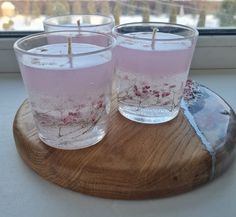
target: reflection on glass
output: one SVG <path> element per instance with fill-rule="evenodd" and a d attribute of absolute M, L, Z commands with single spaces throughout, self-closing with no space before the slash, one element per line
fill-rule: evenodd
<path fill-rule="evenodd" d="M 113 15 L 117 24 L 129 22 L 151 21 L 164 22 L 169 22 L 187 25 L 194 27 L 207 28 L 232 27 L 236 27 L 236 19 L 235 15 L 236 7 L 236 0 L 207 0 L 203 1 L 195 0 L 190 0 L 186 1 L 180 0 L 151 0 L 147 1 L 139 0 L 87 0 L 57 0 L 59 1 L 51 0 L 44 1 L 38 0 L 13 0 L 11 1 L 2 1 L 0 4 L 0 31 L 8 31 L 43 30 L 42 21 L 49 16 L 55 16 L 71 14 L 94 14 Z"/>

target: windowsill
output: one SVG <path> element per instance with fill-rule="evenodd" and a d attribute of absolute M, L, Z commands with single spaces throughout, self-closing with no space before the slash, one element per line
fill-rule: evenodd
<path fill-rule="evenodd" d="M 198 81 L 199 83 L 204 85 L 212 90 L 220 96 L 236 111 L 236 90 L 235 86 L 236 82 L 236 69 L 215 69 L 213 70 L 192 70 L 190 73 L 190 77 L 194 80 Z"/>
<path fill-rule="evenodd" d="M 236 201 L 236 160 L 223 176 L 204 186 L 193 191 L 177 196 L 163 199 L 140 201 L 128 201 L 108 200 L 87 196 L 64 189 L 46 181 L 36 174 L 23 163 L 16 150 L 12 133 L 12 123 L 17 109 L 26 97 L 26 95 L 21 78 L 20 73 L 2 73 L 0 76 L 0 94 L 1 104 L 0 108 L 1 126 L 1 134 L 0 139 L 1 143 L 0 160 L 0 169 L 1 173 L 0 184 L 0 204 L 1 216 L 7 217 L 20 216 L 32 216 L 36 217 L 47 216 L 76 216 L 80 215 L 91 216 L 163 216 L 167 217 L 176 216 L 186 217 L 211 216 L 217 217 L 226 216 L 234 216 L 236 212 L 235 199 Z M 236 110 L 236 93 L 235 89 L 236 75 L 235 70 L 195 70 L 190 72 L 190 77 L 214 91 L 221 96 Z"/>

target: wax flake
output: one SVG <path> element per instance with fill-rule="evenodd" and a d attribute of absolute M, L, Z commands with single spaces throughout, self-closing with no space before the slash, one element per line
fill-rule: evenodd
<path fill-rule="evenodd" d="M 40 64 L 40 60 L 37 58 L 32 58 L 31 63 L 34 64 Z"/>
<path fill-rule="evenodd" d="M 41 49 L 41 52 L 45 52 L 49 50 L 48 49 Z"/>

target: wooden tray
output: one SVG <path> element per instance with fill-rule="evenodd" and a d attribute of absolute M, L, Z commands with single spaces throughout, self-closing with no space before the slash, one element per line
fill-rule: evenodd
<path fill-rule="evenodd" d="M 230 107 L 218 96 L 210 90 L 203 86 L 189 81 L 185 93 L 185 98 L 182 103 L 179 115 L 173 120 L 167 123 L 158 125 L 146 125 L 132 122 L 122 117 L 116 109 L 115 98 L 113 101 L 112 122 L 108 133 L 102 141 L 96 145 L 88 148 L 73 151 L 51 148 L 40 141 L 35 128 L 28 101 L 23 102 L 16 115 L 13 126 L 14 137 L 19 154 L 28 165 L 41 176 L 50 181 L 66 188 L 88 194 L 107 198 L 130 199 L 141 199 L 167 196 L 191 190 L 198 186 L 208 182 L 220 174 L 228 167 L 234 156 L 236 140 L 236 116 Z"/>

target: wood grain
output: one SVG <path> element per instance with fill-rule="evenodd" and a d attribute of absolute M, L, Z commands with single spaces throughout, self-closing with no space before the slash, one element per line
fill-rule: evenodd
<path fill-rule="evenodd" d="M 106 198 L 127 199 L 142 199 L 167 196 L 189 191 L 209 181 L 212 175 L 212 157 L 191 125 L 182 110 L 176 118 L 168 123 L 157 125 L 148 125 L 135 123 L 124 118 L 120 114 L 116 109 L 114 100 L 111 115 L 111 122 L 108 133 L 103 140 L 96 145 L 88 148 L 77 150 L 64 150 L 52 148 L 46 145 L 39 140 L 28 102 L 26 100 L 19 109 L 14 119 L 13 129 L 17 150 L 26 163 L 41 176 L 50 181 L 66 188 L 83 193 Z M 235 138 L 230 137 L 225 144 L 227 144 L 226 148 L 222 145 L 217 153 L 216 166 L 216 171 L 222 170 L 228 163 L 228 158 L 232 158 L 232 153 L 235 149 Z M 233 130 L 235 134 L 235 122 Z"/>

